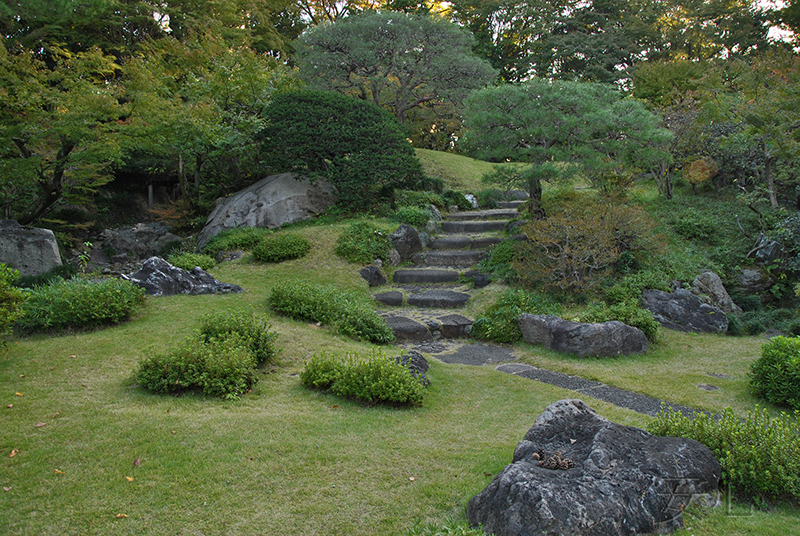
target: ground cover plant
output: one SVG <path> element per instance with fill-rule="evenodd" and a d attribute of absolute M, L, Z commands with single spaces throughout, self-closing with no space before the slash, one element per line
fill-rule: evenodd
<path fill-rule="evenodd" d="M 199 267 L 204 270 L 208 271 L 217 263 L 210 255 L 184 252 L 170 255 L 167 259 L 172 265 L 185 270 L 190 271 L 195 267 Z"/>
<path fill-rule="evenodd" d="M 30 292 L 22 308 L 22 313 L 15 325 L 24 332 L 32 332 L 72 328 L 79 329 L 88 329 L 122 322 L 134 315 L 145 299 L 144 289 L 128 281 L 119 279 L 108 279 L 96 281 L 79 277 L 75 277 L 68 280 L 58 279 L 46 285 L 37 287 Z"/>
<path fill-rule="evenodd" d="M 358 220 L 351 223 L 338 237 L 335 252 L 339 256 L 351 263 L 368 264 L 373 262 L 377 259 L 387 259 L 390 250 L 389 231 L 367 220 Z"/>
<path fill-rule="evenodd" d="M 487 340 L 503 343 L 514 343 L 522 340 L 522 333 L 519 328 L 518 318 L 522 313 L 549 315 L 559 315 L 564 308 L 554 301 L 546 294 L 539 292 L 527 292 L 520 289 L 515 290 L 509 289 L 502 293 L 498 299 L 481 314 L 476 317 L 473 326 L 472 336 L 478 339 Z"/>
<path fill-rule="evenodd" d="M 239 228 L 228 229 L 221 232 L 213 237 L 204 248 L 204 252 L 214 256 L 220 251 L 247 250 L 251 250 L 261 241 L 272 234 L 271 229 L 261 228 L 251 228 L 237 227 Z"/>
<path fill-rule="evenodd" d="M 311 243 L 303 236 L 293 233 L 280 233 L 263 239 L 253 248 L 253 258 L 262 262 L 278 262 L 305 257 L 311 249 Z"/>
<path fill-rule="evenodd" d="M 12 326 L 21 314 L 20 307 L 25 299 L 25 294 L 12 285 L 19 276 L 19 272 L 0 262 L 0 344 L 11 331 Z"/>

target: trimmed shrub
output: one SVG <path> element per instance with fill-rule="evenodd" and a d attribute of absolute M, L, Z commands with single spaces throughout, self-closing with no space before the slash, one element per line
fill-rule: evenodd
<path fill-rule="evenodd" d="M 506 290 L 493 305 L 475 319 L 472 329 L 472 336 L 478 339 L 487 340 L 503 343 L 512 343 L 522 340 L 522 334 L 519 328 L 518 319 L 522 313 L 558 315 L 562 308 L 545 294 L 540 292 L 527 292 L 520 290 Z"/>
<path fill-rule="evenodd" d="M 62 264 L 43 274 L 27 276 L 21 276 L 11 282 L 15 287 L 32 289 L 38 286 L 46 285 L 58 279 L 68 279 L 78 274 L 79 268 L 71 264 Z"/>
<path fill-rule="evenodd" d="M 253 310 L 241 309 L 217 313 L 212 312 L 201 317 L 200 335 L 207 341 L 214 339 L 225 338 L 232 334 L 238 335 L 243 343 L 248 347 L 253 354 L 259 366 L 271 360 L 278 352 L 274 345 L 278 333 L 271 331 L 272 325 L 267 319 L 266 315 L 257 313 Z"/>
<path fill-rule="evenodd" d="M 149 349 L 145 351 L 145 357 L 140 360 L 136 374 L 136 381 L 144 388 L 161 393 L 169 393 L 192 389 L 201 389 L 204 394 L 232 399 L 237 398 L 256 383 L 256 358 L 247 346 L 247 342 L 234 333 L 221 338 L 206 338 L 202 336 L 189 337 L 180 345 L 161 354 Z"/>
<path fill-rule="evenodd" d="M 354 211 L 368 210 L 390 200 L 395 189 L 419 189 L 426 183 L 422 167 L 407 139 L 406 129 L 394 116 L 372 103 L 330 91 L 299 90 L 280 93 L 273 98 L 263 115 L 268 126 L 261 132 L 262 157 L 265 165 L 277 171 L 301 173 L 312 180 L 324 179 L 333 184 L 337 192 L 337 207 Z"/>
<path fill-rule="evenodd" d="M 145 291 L 131 282 L 119 279 L 110 279 L 95 281 L 75 277 L 69 280 L 57 280 L 47 285 L 37 288 L 30 292 L 28 299 L 22 307 L 22 315 L 15 324 L 24 331 L 30 332 L 52 329 L 56 330 L 70 328 L 84 329 L 119 323 L 128 319 L 145 300 Z"/>
<path fill-rule="evenodd" d="M 11 332 L 11 327 L 18 318 L 22 315 L 21 306 L 26 298 L 25 293 L 12 286 L 13 282 L 19 277 L 19 272 L 0 262 L 0 345 L 4 344 L 3 338 Z"/>
<path fill-rule="evenodd" d="M 206 271 L 214 267 L 216 263 L 215 259 L 208 255 L 204 254 L 190 253 L 186 252 L 182 253 L 170 255 L 167 260 L 172 265 L 185 270 L 190 271 L 196 266 Z"/>
<path fill-rule="evenodd" d="M 383 319 L 373 310 L 369 301 L 357 295 L 339 290 L 332 286 L 307 283 L 296 281 L 288 281 L 275 286 L 270 290 L 268 301 L 273 310 L 279 314 L 299 320 L 334 325 L 339 333 L 360 340 L 367 340 L 377 344 L 385 344 L 394 341 L 394 334 Z"/>
<path fill-rule="evenodd" d="M 394 219 L 401 223 L 406 223 L 418 229 L 424 228 L 432 216 L 429 209 L 413 206 L 404 206 L 406 207 L 401 207 L 394 213 Z"/>
<path fill-rule="evenodd" d="M 215 255 L 220 251 L 246 250 L 247 251 L 251 250 L 265 238 L 273 234 L 271 230 L 264 228 L 250 228 L 240 227 L 223 231 L 211 238 L 204 250 L 207 254 Z"/>
<path fill-rule="evenodd" d="M 461 193 L 457 192 L 453 190 L 446 190 L 442 195 L 443 199 L 449 204 L 447 205 L 453 205 L 457 206 L 459 210 L 472 210 L 473 207 L 470 201 Z"/>
<path fill-rule="evenodd" d="M 507 282 L 512 282 L 518 279 L 518 275 L 513 266 L 520 254 L 520 242 L 508 239 L 496 244 L 490 251 L 488 256 L 480 262 L 482 271 L 492 273 L 499 279 L 505 280 Z"/>
<path fill-rule="evenodd" d="M 379 350 L 373 350 L 367 358 L 361 358 L 355 353 L 349 353 L 342 359 L 324 353 L 316 354 L 307 364 L 300 377 L 305 386 L 326 390 L 338 396 L 355 399 L 368 404 L 417 405 L 424 399 L 425 389 L 421 380 L 413 376 L 409 369 Z"/>
<path fill-rule="evenodd" d="M 381 229 L 371 222 L 367 221 L 354 221 L 338 237 L 335 250 L 336 254 L 351 263 L 366 264 L 372 263 L 376 259 L 387 259 L 390 249 L 389 233 Z"/>
<path fill-rule="evenodd" d="M 764 495 L 775 498 L 790 496 L 796 499 L 800 498 L 800 410 L 790 415 L 785 413 L 771 419 L 767 410 L 757 408 L 748 414 L 744 421 L 738 419 L 730 408 L 726 408 L 718 420 L 708 414 L 698 412 L 691 418 L 664 408 L 647 426 L 647 430 L 655 435 L 681 437 L 697 440 L 709 448 L 722 466 L 722 485 L 729 484 L 739 494 Z"/>
<path fill-rule="evenodd" d="M 398 207 L 402 207 L 411 206 L 415 207 L 426 208 L 433 205 L 441 209 L 446 208 L 446 203 L 442 196 L 434 192 L 430 191 L 404 190 L 396 190 L 394 194 L 395 196 L 395 202 Z"/>
<path fill-rule="evenodd" d="M 631 303 L 638 304 L 645 289 L 653 289 L 671 292 L 670 286 L 667 282 L 667 277 L 659 273 L 648 271 L 642 271 L 627 276 L 610 288 L 605 291 L 606 300 L 612 305 L 627 303 Z"/>
<path fill-rule="evenodd" d="M 263 239 L 253 250 L 253 257 L 257 260 L 263 262 L 276 263 L 299 258 L 306 256 L 311 249 L 311 243 L 304 237 L 300 235 L 292 233 L 282 233 Z"/>
<path fill-rule="evenodd" d="M 605 304 L 597 305 L 591 307 L 578 317 L 580 322 L 599 323 L 615 320 L 639 329 L 644 332 L 649 342 L 657 342 L 660 324 L 654 318 L 653 313 L 639 306 L 637 302 L 624 302 L 609 306 Z"/>
<path fill-rule="evenodd" d="M 484 209 L 489 209 L 498 208 L 500 202 L 504 200 L 503 193 L 497 189 L 485 189 L 477 192 L 475 195 L 478 201 L 479 206 Z"/>
<path fill-rule="evenodd" d="M 800 409 L 800 337 L 787 337 L 779 336 L 771 339 L 762 345 L 761 357 L 755 360 L 751 365 L 751 388 L 754 394 L 777 406 L 787 406 L 793 409 Z"/>

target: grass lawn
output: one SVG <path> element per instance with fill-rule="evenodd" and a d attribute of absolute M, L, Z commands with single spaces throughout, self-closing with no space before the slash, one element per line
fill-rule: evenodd
<path fill-rule="evenodd" d="M 297 375 L 314 352 L 368 351 L 370 347 L 339 336 L 328 328 L 271 316 L 281 350 L 276 361 L 264 367 L 257 387 L 239 401 L 225 401 L 191 394 L 178 397 L 151 394 L 134 384 L 133 373 L 145 347 L 167 348 L 197 330 L 199 317 L 209 311 L 250 306 L 263 309 L 266 294 L 273 283 L 291 277 L 308 278 L 366 294 L 369 290 L 357 270 L 332 254 L 336 237 L 346 224 L 295 227 L 315 245 L 309 257 L 276 265 L 256 264 L 248 257 L 212 270 L 217 279 L 246 287 L 242 295 L 150 298 L 139 316 L 126 324 L 93 332 L 15 338 L 0 355 L 0 487 L 0 533 L 12 535 L 202 534 L 345 535 L 406 535 L 416 521 L 436 523 L 448 518 L 464 521 L 466 502 L 511 460 L 515 446 L 545 406 L 572 393 L 482 367 L 450 365 L 432 361 L 429 393 L 421 407 L 410 409 L 368 407 L 303 388 Z M 521 344 L 521 360 L 716 412 L 729 405 L 742 415 L 755 404 L 746 392 L 746 371 L 762 339 L 669 334 L 645 356 L 602 360 L 577 360 Z M 730 510 L 691 514 L 685 535 L 798 534 L 800 509 L 785 505 L 755 512 L 735 502 Z M 606 418 L 628 425 L 645 426 L 647 417 L 587 398 L 587 402 Z M 696 388 L 699 383 L 715 384 L 720 390 L 709 392 Z M 483 300 L 498 290 L 489 286 Z"/>

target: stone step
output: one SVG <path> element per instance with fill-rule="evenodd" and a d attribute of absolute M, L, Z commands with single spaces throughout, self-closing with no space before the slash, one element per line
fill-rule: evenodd
<path fill-rule="evenodd" d="M 525 200 L 514 200 L 512 201 L 506 201 L 498 202 L 498 207 L 506 209 L 516 209 L 521 206 L 528 202 Z"/>
<path fill-rule="evenodd" d="M 449 221 L 465 221 L 486 220 L 509 219 L 513 219 L 519 216 L 519 214 L 515 209 L 502 208 L 498 209 L 493 209 L 473 211 L 456 212 L 448 215 L 446 219 Z"/>
<path fill-rule="evenodd" d="M 436 289 L 410 295 L 407 299 L 408 305 L 424 308 L 445 308 L 450 309 L 463 307 L 470 298 L 469 294 L 447 290 Z"/>
<path fill-rule="evenodd" d="M 460 273 L 455 270 L 433 269 L 397 269 L 393 275 L 393 283 L 397 284 L 420 283 L 442 283 L 455 282 L 459 281 Z"/>
<path fill-rule="evenodd" d="M 443 233 L 472 233 L 495 232 L 503 231 L 508 221 L 506 220 L 496 220 L 492 221 L 445 221 L 441 222 L 441 228 Z"/>
<path fill-rule="evenodd" d="M 394 311 L 380 314 L 386 321 L 388 326 L 393 330 L 396 340 L 429 341 L 443 338 L 453 339 L 466 337 L 471 331 L 472 320 L 461 315 L 449 313 L 420 314 L 409 311 Z"/>
<path fill-rule="evenodd" d="M 477 250 L 484 249 L 501 242 L 504 238 L 496 236 L 476 237 L 471 237 L 463 235 L 453 235 L 451 236 L 446 236 L 433 240 L 427 247 L 433 250 L 464 250 L 468 249 Z"/>
<path fill-rule="evenodd" d="M 485 257 L 487 252 L 484 250 L 446 250 L 442 251 L 429 251 L 415 254 L 412 260 L 416 265 L 433 266 L 445 266 L 468 267 L 476 265 Z"/>

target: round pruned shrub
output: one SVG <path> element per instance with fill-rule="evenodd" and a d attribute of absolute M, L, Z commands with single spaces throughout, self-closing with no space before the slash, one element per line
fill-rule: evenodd
<path fill-rule="evenodd" d="M 256 369 L 256 358 L 248 346 L 248 342 L 235 333 L 230 333 L 221 338 L 207 338 L 201 335 L 190 337 L 176 347 L 161 353 L 149 349 L 145 351 L 145 356 L 140 360 L 136 374 L 136 381 L 144 388 L 160 393 L 170 393 L 199 388 L 204 394 L 231 399 L 237 398 L 251 388 L 257 382 Z"/>
<path fill-rule="evenodd" d="M 334 325 L 339 333 L 360 340 L 367 340 L 377 344 L 385 344 L 394 341 L 394 334 L 383 319 L 373 310 L 369 301 L 358 295 L 343 291 L 329 285 L 323 285 L 294 281 L 287 281 L 274 286 L 270 291 L 268 298 L 269 304 L 276 313 L 296 319 Z"/>
<path fill-rule="evenodd" d="M 424 228 L 427 224 L 431 217 L 430 209 L 413 206 L 406 206 L 398 208 L 393 218 L 400 223 L 404 223 L 412 226 L 418 229 Z"/>
<path fill-rule="evenodd" d="M 294 233 L 281 233 L 264 239 L 256 245 L 253 251 L 253 256 L 257 261 L 272 263 L 277 263 L 289 260 L 301 258 L 307 255 L 311 248 L 311 243 L 304 237 Z"/>
<path fill-rule="evenodd" d="M 787 406 L 793 409 L 800 409 L 800 337 L 787 337 L 779 336 L 771 339 L 762 345 L 762 355 L 751 364 L 751 378 L 750 385 L 755 395 L 763 398 L 773 404 L 780 406 Z"/>
<path fill-rule="evenodd" d="M 226 230 L 225 230 L 211 238 L 207 245 L 204 248 L 204 252 L 215 256 L 219 251 L 226 251 L 243 250 L 250 251 L 264 239 L 274 233 L 266 228 L 253 228 L 240 227 Z"/>
<path fill-rule="evenodd" d="M 800 411 L 771 418 L 767 410 L 757 408 L 743 420 L 736 417 L 730 407 L 726 408 L 718 420 L 708 413 L 696 412 L 691 418 L 670 409 L 663 409 L 647 426 L 647 430 L 655 435 L 690 438 L 700 442 L 710 449 L 722 467 L 721 482 L 740 494 L 800 499 Z"/>
<path fill-rule="evenodd" d="M 500 295 L 499 299 L 484 312 L 476 317 L 472 329 L 472 336 L 478 339 L 487 340 L 503 343 L 512 343 L 522 340 L 522 334 L 519 328 L 518 318 L 524 313 L 558 315 L 561 311 L 561 307 L 544 293 L 540 292 L 526 292 L 522 290 L 506 290 Z"/>
<path fill-rule="evenodd" d="M 84 329 L 119 323 L 128 319 L 145 300 L 145 290 L 129 281 L 118 279 L 108 279 L 96 281 L 76 277 L 68 280 L 58 279 L 45 286 L 37 287 L 29 293 L 28 298 L 22 308 L 22 314 L 15 324 L 22 330 L 28 332 L 73 328 Z"/>
<path fill-rule="evenodd" d="M 464 194 L 457 192 L 453 190 L 446 190 L 442 195 L 443 199 L 450 205 L 454 205 L 460 210 L 472 210 L 473 208 L 472 203 L 466 198 Z"/>
<path fill-rule="evenodd" d="M 235 333 L 253 354 L 259 366 L 271 360 L 277 353 L 275 342 L 277 338 L 277 332 L 271 331 L 272 326 L 265 315 L 250 309 L 242 309 L 233 311 L 213 312 L 201 317 L 200 335 L 207 341 L 217 338 L 225 338 Z"/>
<path fill-rule="evenodd" d="M 362 358 L 356 353 L 348 353 L 342 358 L 324 353 L 315 354 L 307 364 L 300 376 L 302 383 L 308 387 L 326 390 L 335 395 L 355 399 L 367 404 L 420 405 L 424 397 L 425 389 L 422 380 L 412 374 L 408 367 L 401 364 L 395 359 L 387 356 L 378 349 L 373 349 L 367 358 Z"/>
<path fill-rule="evenodd" d="M 446 208 L 446 203 L 442 196 L 432 191 L 424 190 L 396 190 L 394 194 L 395 198 L 395 202 L 398 207 L 414 206 L 415 207 L 426 208 L 432 205 L 442 209 Z"/>
<path fill-rule="evenodd" d="M 645 335 L 650 342 L 657 342 L 660 324 L 655 319 L 651 311 L 645 309 L 639 306 L 637 302 L 623 302 L 608 306 L 607 304 L 596 305 L 587 309 L 583 314 L 579 316 L 579 321 L 591 323 L 600 323 L 615 320 L 636 328 L 640 329 Z"/>
<path fill-rule="evenodd" d="M 190 272 L 195 267 L 199 267 L 203 270 L 207 271 L 215 266 L 216 262 L 210 255 L 184 252 L 168 256 L 168 262 L 174 266 Z"/>
<path fill-rule="evenodd" d="M 351 263 L 366 264 L 372 263 L 376 259 L 387 259 L 390 249 L 389 233 L 368 220 L 353 221 L 338 237 L 335 249 L 336 254 Z"/>
<path fill-rule="evenodd" d="M 488 256 L 482 260 L 480 264 L 482 271 L 492 273 L 499 279 L 505 280 L 507 282 L 512 282 L 518 279 L 518 275 L 513 266 L 517 258 L 520 254 L 520 242 L 512 239 L 507 239 L 495 245 L 490 251 Z"/>

